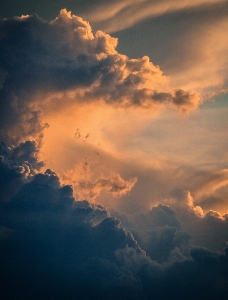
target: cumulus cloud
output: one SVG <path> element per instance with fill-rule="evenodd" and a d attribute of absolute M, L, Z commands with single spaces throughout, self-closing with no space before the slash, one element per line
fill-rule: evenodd
<path fill-rule="evenodd" d="M 113 288 L 113 284 L 118 286 L 119 282 L 125 286 L 124 277 L 128 277 L 115 263 L 115 250 L 124 249 L 127 245 L 132 248 L 138 253 L 142 252 L 132 235 L 121 226 L 119 221 L 110 217 L 107 211 L 102 206 L 90 204 L 86 201 L 75 201 L 72 195 L 72 188 L 68 186 L 61 186 L 58 178 L 54 172 L 48 170 L 43 174 L 35 174 L 31 181 L 24 184 L 15 196 L 4 206 L 4 210 L 1 214 L 1 275 L 2 286 L 1 290 L 3 297 L 14 297 L 18 292 L 26 298 L 35 297 L 45 297 L 52 289 L 55 284 L 59 284 L 67 273 L 69 282 L 65 286 L 61 284 L 59 292 L 73 296 L 72 290 L 84 293 L 88 297 L 92 297 L 92 291 L 97 290 L 102 293 L 108 288 Z M 36 284 L 37 279 L 42 284 L 49 281 L 42 292 Z M 31 275 L 31 286 L 27 287 L 26 278 Z M 57 273 L 60 278 L 51 282 L 51 277 Z M 99 276 L 105 276 L 100 283 L 97 277 L 96 272 L 99 272 Z M 7 283 L 7 274 L 10 274 L 11 280 Z M 58 293 L 54 292 L 53 297 L 57 297 Z M 45 281 L 40 278 L 45 275 Z M 129 279 L 129 285 L 134 281 Z M 123 279 L 117 279 L 123 275 Z M 67 287 L 71 288 L 67 293 Z"/>
<path fill-rule="evenodd" d="M 178 220 L 180 220 L 183 229 L 188 232 L 191 236 L 192 242 L 195 245 L 199 245 L 203 247 L 208 248 L 214 251 L 222 251 L 225 247 L 226 243 L 228 240 L 228 221 L 227 214 L 222 215 L 221 213 L 211 210 L 204 213 L 203 209 L 199 205 L 195 205 L 194 200 L 189 191 L 184 190 L 180 189 L 177 189 L 172 191 L 169 199 L 168 200 L 169 205 L 174 209 L 177 215 Z"/>
<path fill-rule="evenodd" d="M 170 196 L 169 203 L 173 208 L 162 205 L 155 206 L 148 212 L 124 216 L 119 213 L 109 212 L 100 205 L 74 200 L 72 187 L 68 185 L 61 185 L 60 180 L 56 174 L 50 170 L 40 173 L 38 171 L 42 165 L 38 160 L 35 142 L 27 142 L 11 148 L 2 142 L 1 151 L 3 164 L 1 166 L 5 187 L 15 185 L 14 194 L 7 191 L 8 201 L 4 200 L 5 195 L 1 192 L 1 208 L 0 241 L 1 247 L 0 256 L 2 269 L 0 273 L 2 285 L 1 292 L 4 297 L 14 298 L 19 294 L 26 299 L 37 297 L 44 298 L 51 294 L 53 298 L 64 297 L 73 298 L 76 294 L 80 298 L 94 299 L 94 293 L 104 299 L 110 299 L 110 291 L 114 298 L 148 299 L 157 294 L 162 299 L 167 299 L 167 295 L 184 297 L 185 294 L 189 294 L 189 299 L 193 299 L 199 294 L 205 299 L 211 299 L 212 296 L 221 299 L 227 294 L 227 250 L 224 255 L 214 251 L 223 249 L 228 238 L 227 217 L 212 211 L 204 215 L 196 214 L 194 200 L 190 193 L 182 190 L 174 190 Z M 27 172 L 17 171 L 24 169 L 27 164 Z M 113 215 L 122 220 L 122 224 Z"/>
<path fill-rule="evenodd" d="M 102 121 L 97 121 L 104 111 L 95 116 L 94 109 L 98 104 L 116 111 L 121 109 L 121 118 L 126 116 L 122 111 L 130 109 L 150 112 L 160 107 L 174 107 L 185 114 L 198 107 L 200 100 L 196 93 L 177 87 L 171 88 L 168 79 L 157 66 L 151 63 L 148 57 L 132 59 L 117 52 L 117 39 L 101 31 L 93 32 L 88 22 L 63 9 L 54 21 L 47 22 L 34 15 L 1 20 L 0 57 L 0 137 L 5 141 L 0 144 L 0 269 L 1 295 L 7 299 L 21 298 L 26 299 L 149 299 L 153 298 L 170 299 L 222 299 L 228 295 L 227 250 L 223 251 L 228 239 L 227 216 L 214 211 L 204 212 L 197 202 L 227 186 L 227 170 L 208 174 L 205 179 L 192 170 L 188 176 L 176 166 L 148 160 L 132 164 L 132 158 L 127 162 L 114 155 L 114 149 L 108 154 L 94 146 L 103 135 L 95 135 L 98 123 L 107 119 L 116 120 L 108 114 Z M 40 161 L 38 150 L 42 143 L 44 130 L 47 126 L 48 116 L 52 126 L 54 118 L 57 124 L 53 130 L 62 130 L 67 138 L 60 139 L 48 150 L 56 161 L 57 145 L 64 145 L 62 164 L 58 165 L 62 178 L 50 169 L 44 170 L 44 163 Z M 115 205 L 120 211 L 108 210 L 102 205 L 88 202 L 107 198 L 107 204 L 114 198 L 129 210 L 125 213 L 121 212 L 121 205 Z M 81 128 L 74 120 L 79 116 L 85 124 L 90 119 L 84 113 L 87 109 L 92 111 L 94 126 Z M 106 130 L 108 121 L 98 129 L 107 135 L 112 131 Z M 182 189 L 192 175 L 190 190 Z M 78 114 L 67 115 L 73 106 L 78 110 Z M 155 205 L 147 212 L 146 208 L 159 201 L 163 204 Z M 74 147 L 68 143 L 71 130 Z M 134 188 L 138 189 L 133 198 L 129 192 Z M 128 132 L 120 138 L 117 131 L 116 139 L 125 139 Z M 61 128 L 61 121 L 72 119 Z M 64 111 L 64 119 L 57 120 Z M 181 189 L 174 189 L 177 182 Z M 55 138 L 51 132 L 50 141 Z M 107 149 L 114 148 L 107 143 Z M 72 156 L 79 156 L 73 162 Z M 135 127 L 130 125 L 129 132 Z M 87 108 L 80 110 L 81 105 Z M 93 158 L 101 156 L 101 160 Z M 103 167 L 109 159 L 110 163 Z M 89 160 L 85 157 L 90 153 Z M 131 174 L 137 174 L 137 179 Z M 69 125 L 76 125 L 71 129 Z"/>
<path fill-rule="evenodd" d="M 5 202 L 9 201 L 13 194 L 17 192 L 23 184 L 27 181 L 37 172 L 38 172 L 43 165 L 43 162 L 38 161 L 38 151 L 36 148 L 35 142 L 29 141 L 24 142 L 15 147 L 9 147 L 6 143 L 2 142 L 0 144 L 0 185 L 1 201 Z"/>
<path fill-rule="evenodd" d="M 158 105 L 169 102 L 173 103 L 175 107 L 185 111 L 196 107 L 200 100 L 191 92 L 173 91 L 169 86 L 167 77 L 163 75 L 158 66 L 153 65 L 146 56 L 140 59 L 131 59 L 117 52 L 117 39 L 99 30 L 94 35 L 88 22 L 63 9 L 53 22 L 45 22 L 36 15 L 17 17 L 1 20 L 1 72 L 1 138 L 16 140 L 19 136 L 29 137 L 34 134 L 39 135 L 48 124 L 42 122 L 42 112 L 45 106 L 50 108 L 56 106 L 56 102 L 79 102 L 100 100 L 115 106 L 137 106 L 149 108 L 154 108 Z M 154 99 L 153 94 L 167 92 L 166 97 L 158 97 Z"/>
<path fill-rule="evenodd" d="M 101 299 L 140 299 L 147 299 L 156 296 L 166 300 L 168 295 L 174 297 L 193 299 L 200 294 L 202 298 L 210 300 L 212 296 L 221 299 L 227 295 L 227 252 L 220 254 L 201 247 L 189 248 L 188 256 L 181 253 L 180 246 L 187 237 L 176 233 L 180 230 L 180 225 L 173 211 L 166 206 L 159 206 L 152 209 L 145 217 L 145 224 L 141 224 L 143 217 L 138 219 L 138 228 L 151 226 L 152 248 L 160 243 L 159 250 L 152 249 L 161 256 L 153 259 L 167 262 L 160 264 L 151 258 L 153 251 L 148 248 L 148 255 L 143 251 L 131 232 L 123 228 L 118 220 L 113 218 L 102 206 L 93 204 L 86 201 L 74 201 L 72 187 L 61 185 L 57 176 L 54 172 L 48 170 L 44 173 L 35 174 L 30 182 L 25 183 L 6 205 L 1 213 L 1 249 L 0 253 L 1 265 L 0 277 L 1 281 L 1 294 L 6 298 L 15 298 L 18 294 L 25 299 L 51 297 L 55 299 L 66 297 L 72 300 L 76 296 L 81 299 L 95 299 L 94 294 Z M 167 246 L 170 234 L 174 244 Z M 167 259 L 167 250 L 171 256 Z M 176 229 L 175 239 L 172 238 Z M 155 231 L 158 238 L 154 238 Z"/>
<path fill-rule="evenodd" d="M 170 207 L 159 204 L 158 206 L 154 206 L 150 211 L 144 213 L 124 214 L 120 214 L 115 211 L 111 212 L 122 221 L 122 224 L 132 232 L 141 246 L 146 252 L 148 256 L 153 260 L 162 263 L 167 262 L 174 259 L 174 257 L 178 257 L 178 259 L 185 259 L 189 257 L 190 241 L 190 234 L 185 231 L 181 228 L 181 222 L 178 220 L 174 210 L 170 209 Z"/>
<path fill-rule="evenodd" d="M 133 273 L 140 279 L 143 289 L 145 299 L 152 297 L 163 299 L 171 298 L 174 299 L 192 299 L 199 297 L 205 299 L 221 298 L 228 293 L 225 283 L 227 280 L 227 271 L 222 267 L 227 265 L 227 251 L 222 255 L 213 252 L 201 247 L 196 247 L 191 250 L 191 257 L 182 261 L 178 261 L 170 264 L 166 264 L 164 268 L 161 269 L 159 265 L 147 258 L 135 254 L 134 249 L 128 249 L 117 251 L 122 263 L 131 268 Z"/>

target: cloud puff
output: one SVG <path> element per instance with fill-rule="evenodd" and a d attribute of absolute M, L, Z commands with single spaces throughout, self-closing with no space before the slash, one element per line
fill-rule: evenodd
<path fill-rule="evenodd" d="M 163 263 L 173 259 L 177 255 L 173 253 L 178 253 L 178 257 L 184 258 L 189 257 L 190 241 L 190 235 L 185 231 L 181 229 L 181 224 L 177 218 L 175 212 L 167 206 L 159 204 L 158 206 L 153 207 L 150 211 L 143 213 L 125 214 L 121 214 L 114 211 L 112 213 L 121 220 L 123 225 L 131 231 L 141 246 L 146 252 L 149 257 L 154 260 L 160 263 Z"/>
<path fill-rule="evenodd" d="M 218 212 L 211 210 L 205 213 L 200 206 L 195 205 L 194 200 L 190 192 L 185 190 L 180 189 L 176 189 L 171 192 L 170 197 L 168 201 L 169 205 L 175 210 L 178 220 L 182 223 L 182 228 L 186 231 L 191 235 L 191 239 L 193 244 L 208 248 L 214 251 L 220 250 L 224 249 L 225 245 L 228 240 L 228 221 L 227 214 L 222 215 Z"/>
<path fill-rule="evenodd" d="M 57 18 L 50 22 L 45 22 L 36 15 L 17 17 L 1 20 L 0 26 L 2 34 L 0 39 L 1 49 L 0 55 L 1 69 L 1 136 L 6 139 L 17 140 L 20 129 L 22 135 L 29 137 L 34 134 L 38 135 L 47 125 L 42 123 L 42 110 L 56 106 L 57 101 L 66 103 L 102 100 L 115 106 L 137 106 L 149 108 L 154 108 L 161 104 L 171 103 L 182 111 L 187 111 L 198 106 L 199 100 L 192 92 L 173 91 L 169 86 L 167 79 L 158 67 L 153 65 L 146 56 L 140 59 L 131 59 L 124 55 L 118 53 L 116 49 L 117 39 L 101 31 L 93 34 L 89 23 L 63 9 Z M 155 97 L 154 94 L 166 92 L 166 97 Z"/>
<path fill-rule="evenodd" d="M 15 147 L 9 147 L 6 143 L 2 142 L 0 144 L 0 185 L 1 201 L 6 202 L 11 198 L 13 194 L 17 192 L 20 187 L 32 177 L 44 164 L 38 160 L 38 151 L 36 148 L 35 142 L 29 141 L 24 142 Z"/>
<path fill-rule="evenodd" d="M 69 170 L 64 173 L 62 178 L 62 182 L 67 183 L 72 185 L 74 189 L 74 194 L 77 199 L 81 200 L 86 199 L 90 201 L 94 201 L 101 192 L 105 191 L 115 197 L 119 197 L 124 195 L 128 193 L 134 186 L 137 181 L 137 177 L 129 180 L 125 180 L 118 174 L 109 171 L 108 173 L 104 171 L 102 173 L 102 168 L 99 169 L 99 175 L 95 176 L 95 169 L 92 173 L 89 163 L 85 158 L 84 162 L 81 162 L 72 169 Z"/>

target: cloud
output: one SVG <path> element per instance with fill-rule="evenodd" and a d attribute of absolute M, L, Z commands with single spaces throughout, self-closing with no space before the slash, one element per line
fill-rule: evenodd
<path fill-rule="evenodd" d="M 102 169 L 100 167 L 99 172 L 100 174 L 96 176 L 95 174 L 96 170 L 92 172 L 88 160 L 84 160 L 84 162 L 81 162 L 72 169 L 69 170 L 64 173 L 62 178 L 62 182 L 66 184 L 67 183 L 73 185 L 75 198 L 81 200 L 86 199 L 90 201 L 94 201 L 99 195 L 103 190 L 115 197 L 120 197 L 130 192 L 130 191 L 134 186 L 137 181 L 137 178 L 133 178 L 129 180 L 125 180 L 118 174 L 111 174 L 112 172 L 105 170 L 102 173 Z"/>
<path fill-rule="evenodd" d="M 146 299 L 150 297 L 158 297 L 161 299 L 173 298 L 178 299 L 193 299 L 197 297 L 205 299 L 213 299 L 214 296 L 221 300 L 226 293 L 227 295 L 227 289 L 224 283 L 227 281 L 227 270 L 223 266 L 227 265 L 227 249 L 224 255 L 218 254 L 201 247 L 197 247 L 191 249 L 191 258 L 165 265 L 161 270 L 160 266 L 149 259 L 136 254 L 133 249 L 118 250 L 118 257 L 122 260 L 122 264 L 128 266 L 141 281 L 145 298 Z"/>
<path fill-rule="evenodd" d="M 190 191 L 180 187 L 188 186 L 191 176 L 189 177 L 179 171 L 180 179 L 174 178 L 177 171 L 173 171 L 173 175 L 169 174 L 168 178 L 160 177 L 163 172 L 156 172 L 152 168 L 146 177 L 148 181 L 146 183 L 139 171 L 137 173 L 138 177 L 138 181 L 133 191 L 130 196 L 124 196 L 122 200 L 115 202 L 103 202 L 109 204 L 109 208 L 112 214 L 122 221 L 123 226 L 131 231 L 141 246 L 151 258 L 162 261 L 171 259 L 171 252 L 177 248 L 180 254 L 188 257 L 188 250 L 190 246 L 201 246 L 209 249 L 213 251 L 223 251 L 228 239 L 228 233 L 226 207 L 226 202 L 223 202 L 224 208 L 224 213 L 217 211 L 212 208 L 216 205 L 213 203 L 209 208 L 204 210 L 204 201 L 201 205 L 201 198 L 197 200 Z M 225 200 L 227 195 L 225 190 L 223 196 Z M 163 252 L 163 247 L 166 242 L 166 246 Z M 194 192 L 194 185 L 191 186 Z M 217 202 L 216 198 L 212 200 Z M 170 182 L 166 183 L 167 179 Z M 143 192 L 145 189 L 147 193 Z"/>
<path fill-rule="evenodd" d="M 61 186 L 58 178 L 54 172 L 47 170 L 44 174 L 40 173 L 35 175 L 30 182 L 25 183 L 18 192 L 4 207 L 4 211 L 1 214 L 1 250 L 0 255 L 2 264 L 1 275 L 2 286 L 1 290 L 3 297 L 12 297 L 18 293 L 26 298 L 35 297 L 46 297 L 57 283 L 57 290 L 53 291 L 53 297 L 57 297 L 58 293 L 63 293 L 72 297 L 74 293 L 81 293 L 90 299 L 96 289 L 102 295 L 105 291 L 121 284 L 124 288 L 133 286 L 134 280 L 116 265 L 115 250 L 124 248 L 128 245 L 138 253 L 142 252 L 132 235 L 121 226 L 119 221 L 110 217 L 107 211 L 99 205 L 93 205 L 85 201 L 75 201 L 72 195 L 72 188 L 68 186 Z M 43 285 L 43 289 L 35 285 L 37 280 Z M 29 276 L 31 285 L 27 287 L 27 276 Z M 63 279 L 67 275 L 67 282 Z M 8 273 L 11 278 L 8 282 Z M 61 284 L 62 279 L 65 284 Z M 103 297 L 107 297 L 106 292 Z M 57 279 L 52 280 L 53 276 Z M 97 280 L 99 276 L 101 281 Z"/>
<path fill-rule="evenodd" d="M 172 191 L 168 202 L 171 208 L 174 209 L 177 215 L 177 219 L 181 222 L 183 230 L 189 233 L 191 237 L 192 244 L 201 246 L 209 249 L 213 251 L 221 251 L 224 249 L 225 245 L 228 240 L 228 221 L 227 214 L 222 215 L 218 212 L 211 210 L 205 213 L 200 206 L 195 205 L 194 200 L 189 191 L 176 189 Z"/>
<path fill-rule="evenodd" d="M 161 153 L 153 158 L 149 148 L 138 149 L 141 139 L 133 139 L 146 130 L 153 111 L 158 109 L 175 108 L 185 115 L 191 110 L 197 108 L 201 100 L 196 93 L 171 86 L 159 67 L 152 64 L 147 56 L 133 60 L 117 52 L 117 39 L 100 31 L 94 34 L 88 22 L 63 9 L 57 18 L 50 22 L 43 21 L 36 15 L 17 17 L 1 21 L 0 80 L 1 138 L 5 141 L 0 144 L 0 228 L 1 294 L 4 298 L 43 299 L 149 299 L 153 298 L 166 299 L 222 299 L 228 295 L 227 250 L 223 251 L 228 239 L 227 216 L 214 211 L 203 211 L 199 201 L 213 197 L 224 196 L 227 180 L 226 170 L 209 172 L 197 170 Z M 51 123 L 50 131 L 43 137 L 47 123 Z M 46 171 L 40 157 L 48 163 Z M 49 169 L 52 161 L 57 173 Z M 148 132 L 143 138 L 148 142 Z M 130 2 L 123 2 L 122 7 Z"/>
<path fill-rule="evenodd" d="M 0 185 L 1 201 L 5 202 L 9 201 L 13 194 L 15 194 L 21 187 L 25 183 L 38 171 L 40 170 L 44 163 L 38 160 L 38 151 L 36 148 L 35 142 L 29 141 L 24 142 L 15 147 L 9 147 L 6 143 L 2 142 L 0 144 Z"/>
<path fill-rule="evenodd" d="M 93 8 L 93 11 L 86 13 L 87 18 L 92 22 L 96 24 L 97 23 L 100 28 L 105 27 L 108 32 L 113 32 L 122 30 L 132 26 L 148 18 L 155 17 L 166 14 L 172 13 L 178 11 L 185 10 L 189 10 L 200 7 L 210 7 L 217 3 L 217 0 L 183 1 L 182 2 L 175 0 L 169 1 L 165 0 L 161 1 L 152 1 L 148 0 L 134 1 L 124 0 L 126 1 L 113 1 L 107 4 L 98 4 L 97 7 Z M 221 1 L 221 4 L 225 4 L 225 1 Z"/>
<path fill-rule="evenodd" d="M 12 298 L 19 294 L 25 299 L 50 297 L 54 298 L 65 297 L 72 298 L 76 296 L 82 299 L 94 299 L 94 293 L 102 299 L 111 299 L 118 297 L 122 299 L 146 299 L 160 295 L 160 299 L 167 299 L 168 295 L 172 297 L 179 295 L 180 299 L 187 295 L 189 299 L 193 299 L 200 294 L 205 300 L 215 296 L 220 299 L 227 295 L 227 252 L 220 254 L 201 247 L 189 248 L 190 252 L 188 257 L 182 254 L 178 249 L 178 240 L 183 242 L 187 236 L 175 235 L 175 247 L 169 250 L 171 259 L 161 264 L 153 260 L 142 250 L 131 232 L 122 227 L 118 220 L 110 216 L 103 206 L 92 204 L 86 201 L 75 201 L 72 195 L 73 191 L 69 185 L 61 186 L 58 177 L 54 172 L 48 170 L 44 173 L 35 174 L 30 182 L 25 183 L 20 189 L 4 207 L 1 220 L 1 249 L 0 253 L 1 265 L 1 293 L 4 297 Z M 160 243 L 160 250 L 153 250 L 161 257 L 167 250 L 167 235 L 178 231 L 180 225 L 171 209 L 161 205 L 152 209 L 145 217 L 145 223 L 138 222 L 145 227 L 152 225 L 150 234 L 153 240 L 152 247 L 160 242 L 154 238 L 155 229 L 161 238 L 165 233 L 164 243 Z"/>
<path fill-rule="evenodd" d="M 158 206 L 154 206 L 151 210 L 144 213 L 125 214 L 121 214 L 115 211 L 111 213 L 121 220 L 123 225 L 131 231 L 141 246 L 146 252 L 147 255 L 153 260 L 159 263 L 163 263 L 172 260 L 176 256 L 186 259 L 189 255 L 190 243 L 190 234 L 185 231 L 181 229 L 181 224 L 177 218 L 175 212 L 170 207 L 159 204 Z"/>
<path fill-rule="evenodd" d="M 191 92 L 176 91 L 169 87 L 168 80 L 161 70 L 151 62 L 147 56 L 140 59 L 131 59 L 117 52 L 117 39 L 99 30 L 94 35 L 88 22 L 63 9 L 57 18 L 50 22 L 45 22 L 36 15 L 17 17 L 1 20 L 1 73 L 1 134 L 2 138 L 18 142 L 19 135 L 25 138 L 35 135 L 41 137 L 43 130 L 47 125 L 42 119 L 42 114 L 61 104 L 56 103 L 79 103 L 99 100 L 112 105 L 126 107 L 136 106 L 154 109 L 161 104 L 171 103 L 182 111 L 188 111 L 196 107 L 199 103 L 199 99 Z M 154 98 L 153 94 L 162 92 L 167 93 L 165 98 L 161 97 Z"/>
<path fill-rule="evenodd" d="M 153 99 L 156 101 L 157 100 L 163 102 L 170 102 L 180 108 L 178 109 L 183 113 L 188 113 L 190 110 L 195 109 L 197 108 L 200 102 L 199 96 L 196 95 L 196 94 L 183 91 L 184 90 L 178 89 L 180 90 L 176 90 L 173 96 L 167 93 L 156 93 L 153 95 Z"/>
<path fill-rule="evenodd" d="M 199 172 L 198 181 L 198 186 L 194 192 L 194 195 L 198 198 L 202 197 L 204 195 L 209 195 L 221 188 L 228 185 L 227 177 L 228 175 L 228 171 L 227 169 L 223 169 L 223 170 L 215 172 L 208 172 L 206 175 L 203 171 L 201 174 Z M 201 181 L 200 183 L 199 185 L 199 181 Z"/>
<path fill-rule="evenodd" d="M 102 24 L 104 28 L 113 25 L 113 31 L 115 31 L 115 26 L 123 26 L 123 30 L 114 33 L 119 39 L 119 51 L 125 52 L 132 57 L 136 57 L 146 53 L 152 60 L 156 64 L 158 64 L 165 74 L 170 76 L 170 83 L 184 90 L 193 90 L 198 92 L 204 101 L 214 99 L 215 95 L 220 96 L 227 92 L 227 22 L 228 8 L 227 1 L 156 1 L 146 1 L 138 3 L 138 8 L 133 12 L 134 6 L 131 11 L 127 9 L 122 11 L 112 18 L 112 22 L 106 21 Z M 172 6 L 171 10 L 164 11 L 157 15 L 153 15 L 153 9 L 156 5 L 165 7 L 165 4 Z M 143 18 L 139 21 L 136 16 L 140 16 L 139 11 L 148 5 Z M 128 16 L 134 22 L 125 28 L 125 23 L 119 20 L 128 20 Z M 152 14 L 145 15 L 151 8 Z M 183 5 L 182 9 L 177 7 Z"/>

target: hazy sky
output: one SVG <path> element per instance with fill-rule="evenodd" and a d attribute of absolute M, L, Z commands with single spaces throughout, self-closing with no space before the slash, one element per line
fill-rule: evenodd
<path fill-rule="evenodd" d="M 9 299 L 157 299 L 221 299 L 228 295 L 228 253 L 226 248 L 228 240 L 228 141 L 227 137 L 228 117 L 228 0 L 180 0 L 44 1 L 1 1 L 0 5 L 0 129 L 0 207 L 1 219 L 0 228 L 2 293 Z"/>

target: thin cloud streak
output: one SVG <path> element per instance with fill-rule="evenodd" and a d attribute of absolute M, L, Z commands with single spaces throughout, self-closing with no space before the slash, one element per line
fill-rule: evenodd
<path fill-rule="evenodd" d="M 94 7 L 92 12 L 87 12 L 86 16 L 91 22 L 99 24 L 99 27 L 104 27 L 107 32 L 112 33 L 118 31 L 123 30 L 132 26 L 148 18 L 152 17 L 156 17 L 165 14 L 183 10 L 188 9 L 196 8 L 203 5 L 208 6 L 215 4 L 218 4 L 218 0 L 200 0 L 188 1 L 190 0 L 182 1 L 177 0 L 167 1 L 168 0 L 158 1 L 145 0 L 137 1 L 130 1 L 116 1 L 116 3 L 103 4 L 94 9 Z M 117 20 L 122 20 L 122 22 L 117 22 Z M 220 2 L 225 3 L 225 0 Z"/>
<path fill-rule="evenodd" d="M 201 5 L 172 12 L 155 17 L 149 17 L 145 20 L 126 29 L 114 34 L 119 37 L 120 42 L 119 49 L 134 57 L 140 56 L 143 50 L 141 49 L 146 49 L 147 53 L 161 68 L 165 74 L 170 76 L 170 83 L 175 85 L 178 84 L 183 90 L 193 90 L 198 92 L 204 101 L 210 100 L 227 92 L 228 88 L 227 82 L 227 47 L 228 5 L 227 1 L 219 1 L 206 5 Z M 117 17 L 115 24 L 123 23 Z"/>

